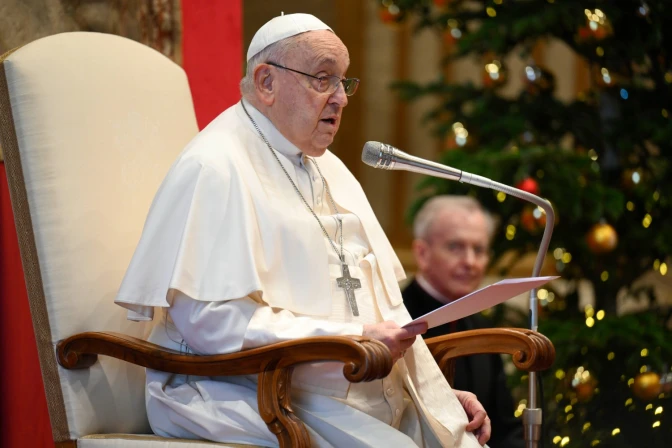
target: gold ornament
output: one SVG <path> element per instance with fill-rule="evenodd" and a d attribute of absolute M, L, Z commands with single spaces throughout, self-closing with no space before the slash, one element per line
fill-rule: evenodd
<path fill-rule="evenodd" d="M 616 248 L 618 241 L 618 237 L 617 233 L 613 227 L 606 223 L 598 223 L 591 228 L 586 237 L 588 246 L 593 253 L 600 254 L 610 252 Z"/>
<path fill-rule="evenodd" d="M 654 372 L 645 372 L 639 374 L 635 377 L 634 382 L 631 387 L 635 396 L 642 400 L 647 401 L 655 399 L 661 391 L 660 375 Z"/>

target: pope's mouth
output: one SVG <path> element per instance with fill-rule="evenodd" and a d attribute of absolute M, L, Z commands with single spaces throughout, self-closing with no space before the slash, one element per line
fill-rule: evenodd
<path fill-rule="evenodd" d="M 327 118 L 325 119 L 321 119 L 320 121 L 327 124 L 334 125 L 336 124 L 336 119 L 334 118 Z"/>

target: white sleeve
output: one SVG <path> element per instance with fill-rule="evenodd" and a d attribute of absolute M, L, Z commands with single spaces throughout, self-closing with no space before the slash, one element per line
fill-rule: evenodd
<path fill-rule="evenodd" d="M 219 354 L 230 353 L 283 341 L 313 336 L 361 335 L 364 327 L 360 324 L 331 322 L 302 316 L 298 317 L 286 310 L 278 310 L 257 302 L 249 297 L 233 300 L 214 302 L 198 301 L 176 290 L 168 312 L 175 326 L 184 340 L 195 353 L 206 354 Z"/>
<path fill-rule="evenodd" d="M 363 325 L 356 323 L 347 323 L 333 322 L 301 316 L 298 317 L 288 310 L 276 309 L 266 306 L 260 306 L 254 313 L 248 325 L 244 340 L 243 349 L 249 349 L 284 341 L 315 336 L 330 336 L 363 335 Z"/>

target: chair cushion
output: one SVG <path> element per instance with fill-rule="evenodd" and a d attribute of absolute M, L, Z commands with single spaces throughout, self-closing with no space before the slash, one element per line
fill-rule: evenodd
<path fill-rule="evenodd" d="M 210 448 L 216 447 L 229 448 L 255 448 L 251 445 L 233 444 L 221 444 L 213 442 L 201 440 L 175 439 L 164 438 L 154 435 L 114 434 L 106 434 L 102 435 L 91 435 L 83 437 L 77 440 L 77 448 L 99 448 L 126 447 L 131 448 L 135 447 L 142 448 Z"/>
<path fill-rule="evenodd" d="M 154 194 L 176 156 L 198 132 L 187 77 L 177 64 L 150 48 L 119 36 L 78 32 L 50 36 L 21 47 L 2 62 L 7 84 L 0 87 L 8 93 L 13 123 L 2 123 L 3 129 L 12 126 L 15 144 L 4 147 L 6 162 L 18 149 L 29 211 L 23 201 L 13 201 L 16 216 L 27 217 L 17 232 L 22 235 L 34 235 L 34 247 L 24 242 L 21 249 L 53 431 L 56 440 L 75 440 L 86 434 L 114 432 L 140 433 L 149 431 L 144 402 L 145 370 L 117 360 L 102 359 L 90 369 L 67 371 L 55 365 L 54 343 L 73 334 L 88 331 L 113 331 L 144 338 L 150 330 L 146 324 L 127 322 L 125 310 L 112 303 L 136 246 Z"/>

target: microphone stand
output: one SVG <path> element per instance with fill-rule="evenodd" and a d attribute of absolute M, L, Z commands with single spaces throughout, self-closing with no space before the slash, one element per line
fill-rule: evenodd
<path fill-rule="evenodd" d="M 550 202 L 530 193 L 491 180 L 483 177 L 463 172 L 459 181 L 493 189 L 519 198 L 532 203 L 542 208 L 546 214 L 546 224 L 531 276 L 538 277 L 550 244 L 555 218 L 555 214 Z M 542 417 L 542 410 L 537 404 L 537 372 L 529 372 L 528 395 L 528 403 L 523 412 L 524 440 L 526 448 L 537 448 L 541 437 Z M 531 290 L 529 303 L 530 307 L 530 330 L 538 331 L 538 315 L 537 294 L 536 288 Z"/>
<path fill-rule="evenodd" d="M 538 278 L 549 246 L 555 219 L 555 214 L 550 202 L 535 195 L 507 185 L 499 183 L 487 178 L 416 157 L 399 150 L 389 145 L 376 142 L 369 142 L 365 145 L 362 157 L 363 162 L 373 167 L 388 170 L 400 169 L 475 185 L 499 191 L 532 203 L 542 208 L 546 214 L 546 224 L 534 266 L 532 276 Z M 537 372 L 529 372 L 528 403 L 523 412 L 524 440 L 526 448 L 537 448 L 541 437 L 542 417 L 542 411 L 537 404 Z M 535 288 L 530 291 L 530 329 L 536 332 L 538 328 L 537 295 Z"/>

